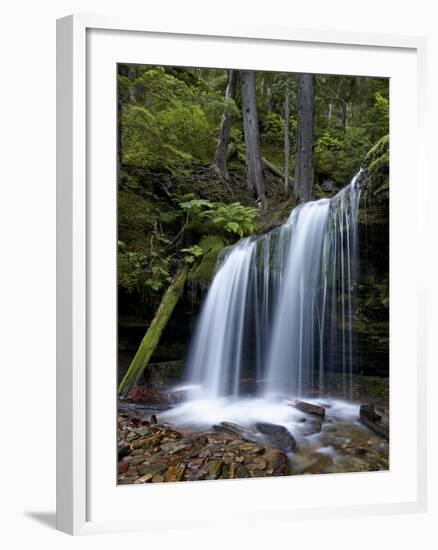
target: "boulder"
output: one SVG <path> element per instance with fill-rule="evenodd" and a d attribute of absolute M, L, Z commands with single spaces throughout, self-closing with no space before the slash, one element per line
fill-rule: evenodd
<path fill-rule="evenodd" d="M 309 414 L 315 415 L 324 418 L 325 416 L 325 408 L 321 406 L 306 402 L 300 400 L 296 400 L 291 403 L 291 405 L 302 412 Z"/>
<path fill-rule="evenodd" d="M 294 438 L 287 429 L 283 426 L 269 423 L 264 423 L 260 422 L 255 425 L 256 429 L 266 437 L 269 442 L 269 444 L 285 452 L 289 452 L 293 451 L 296 447 L 296 442 Z"/>

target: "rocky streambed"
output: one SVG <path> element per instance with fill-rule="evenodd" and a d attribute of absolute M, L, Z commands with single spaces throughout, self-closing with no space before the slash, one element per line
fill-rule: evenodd
<path fill-rule="evenodd" d="M 383 407 L 377 410 L 370 404 L 357 408 L 357 416 L 344 417 L 334 405 L 329 404 L 298 402 L 287 404 L 294 410 L 293 424 L 286 426 L 269 422 L 252 422 L 245 425 L 228 421 L 213 423 L 209 426 L 176 426 L 165 413 L 145 404 L 120 402 L 118 421 L 118 484 L 134 484 L 297 475 L 387 470 L 389 466 L 389 438 L 387 412 Z"/>

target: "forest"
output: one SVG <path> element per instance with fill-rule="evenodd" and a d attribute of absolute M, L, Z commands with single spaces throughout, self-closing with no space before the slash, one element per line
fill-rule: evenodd
<path fill-rule="evenodd" d="M 118 106 L 118 300 L 119 483 L 162 481 L 248 477 L 263 469 L 269 475 L 386 469 L 388 461 L 379 439 L 388 440 L 387 430 L 380 422 L 388 416 L 389 355 L 389 81 L 382 78 L 119 64 L 117 78 Z M 294 459 L 282 467 L 247 468 L 244 476 L 240 462 L 235 463 L 233 474 L 222 456 L 190 475 L 187 458 L 142 475 L 128 462 L 137 439 L 152 439 L 161 433 L 155 423 L 161 412 L 187 400 L 183 386 L 194 369 L 211 370 L 209 388 L 215 387 L 216 396 L 255 396 L 265 379 L 265 363 L 272 361 L 277 372 L 284 358 L 270 348 L 288 337 L 275 336 L 279 325 L 297 327 L 301 369 L 289 377 L 292 398 L 330 396 L 361 404 L 360 417 L 377 441 L 368 442 L 370 460 L 359 459 L 358 445 L 336 471 L 336 461 L 308 455 L 294 473 Z M 314 204 L 324 205 L 324 228 L 304 235 L 304 247 L 299 253 L 300 281 L 315 279 L 307 290 L 300 287 L 290 299 L 314 305 L 321 293 L 325 262 L 338 269 L 339 283 L 328 275 L 320 307 L 298 318 L 289 318 L 289 309 L 278 315 L 281 299 L 272 292 L 290 272 L 277 268 L 275 262 L 287 263 L 289 255 L 279 248 L 299 239 L 301 229 L 292 214 L 303 220 L 308 211 L 309 224 L 314 224 L 309 207 Z M 212 424 L 223 421 L 224 434 L 241 437 L 249 444 L 281 438 L 269 422 L 241 426 L 220 415 Z M 203 350 L 194 368 L 196 350 L 212 339 L 215 356 L 230 365 L 237 353 L 242 356 L 238 367 L 212 366 L 216 359 Z M 318 417 L 322 403 L 305 401 L 294 409 Z M 212 306 L 215 273 L 223 279 Z M 226 318 L 233 331 L 216 323 L 218 315 Z M 131 434 L 142 418 L 144 436 Z M 322 256 L 312 253 L 320 237 Z M 337 232 L 328 237 L 324 232 L 331 223 Z M 306 362 L 302 358 L 303 341 L 308 349 Z M 235 255 L 238 266 L 227 275 Z M 171 414 L 166 417 L 169 424 L 179 424 Z M 362 430 L 353 436 L 359 439 L 364 449 Z M 290 354 L 287 364 L 299 361 Z M 220 306 L 230 300 L 239 305 Z M 297 446 L 289 441 L 288 453 Z M 312 333 L 303 340 L 302 330 Z M 254 438 L 247 433 L 257 427 Z M 272 321 L 277 314 L 283 321 Z"/>

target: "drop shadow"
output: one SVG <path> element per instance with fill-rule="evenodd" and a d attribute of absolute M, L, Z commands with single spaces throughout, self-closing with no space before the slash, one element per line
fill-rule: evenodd
<path fill-rule="evenodd" d="M 56 512 L 25 512 L 26 516 L 51 529 L 56 529 Z"/>

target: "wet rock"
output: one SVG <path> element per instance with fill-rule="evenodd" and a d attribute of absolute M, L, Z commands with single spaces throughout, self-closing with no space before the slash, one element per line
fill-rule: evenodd
<path fill-rule="evenodd" d="M 134 457 L 135 456 L 144 456 L 144 449 L 140 448 L 136 448 L 131 451 L 130 455 Z"/>
<path fill-rule="evenodd" d="M 244 445 L 239 445 L 239 450 L 244 453 L 253 455 L 254 454 L 258 454 L 263 453 L 265 449 L 264 447 L 253 444 L 242 444 Z"/>
<path fill-rule="evenodd" d="M 370 404 L 360 405 L 360 415 L 359 417 L 362 424 L 381 437 L 388 441 L 389 441 L 389 427 L 381 422 L 382 416 L 375 410 L 374 405 Z"/>
<path fill-rule="evenodd" d="M 251 477 L 250 474 L 246 468 L 241 464 L 237 464 L 236 466 L 235 473 L 235 478 L 247 478 Z"/>
<path fill-rule="evenodd" d="M 141 464 L 145 461 L 145 456 L 135 456 L 131 457 L 127 457 L 129 458 L 129 463 L 133 465 L 133 466 L 137 466 Z"/>
<path fill-rule="evenodd" d="M 119 479 L 118 482 L 119 485 L 126 485 L 135 483 L 136 479 L 135 477 L 126 477 Z"/>
<path fill-rule="evenodd" d="M 366 418 L 372 421 L 376 422 L 381 420 L 382 416 L 375 410 L 375 406 L 372 404 L 361 404 L 359 413 L 361 418 Z"/>
<path fill-rule="evenodd" d="M 285 452 L 289 452 L 293 451 L 296 447 L 296 442 L 294 438 L 287 429 L 283 426 L 274 424 L 266 423 L 257 423 L 256 426 L 257 430 L 263 434 L 268 440 L 271 445 L 276 447 L 280 449 Z"/>
<path fill-rule="evenodd" d="M 152 476 L 152 483 L 160 483 L 164 482 L 164 475 L 160 474 L 159 474 Z"/>
<path fill-rule="evenodd" d="M 266 459 L 262 457 L 246 457 L 244 463 L 245 461 L 245 465 L 248 470 L 264 470 L 266 469 L 268 464 Z"/>
<path fill-rule="evenodd" d="M 171 442 L 173 443 L 169 443 L 161 444 L 160 449 L 166 454 L 171 455 L 177 453 L 190 447 L 190 443 L 186 442 Z"/>
<path fill-rule="evenodd" d="M 213 428 L 216 431 L 224 431 L 240 437 L 240 438 L 250 442 L 257 442 L 257 434 L 251 430 L 243 426 L 234 423 L 228 422 L 222 422 L 218 425 L 214 425 Z"/>
<path fill-rule="evenodd" d="M 376 471 L 380 469 L 378 465 L 375 464 L 370 461 L 361 458 L 350 456 L 346 456 L 337 458 L 335 463 L 327 467 L 326 471 L 329 473 L 338 473 L 357 472 Z"/>
<path fill-rule="evenodd" d="M 152 433 L 150 426 L 146 425 L 144 425 L 140 427 L 134 430 L 134 431 L 138 436 L 143 437 Z"/>
<path fill-rule="evenodd" d="M 163 429 L 161 431 L 163 438 L 176 439 L 177 439 L 181 438 L 182 434 L 179 432 L 178 431 L 167 428 Z"/>
<path fill-rule="evenodd" d="M 322 425 L 321 421 L 314 419 L 315 420 L 310 420 L 304 424 L 301 430 L 301 434 L 304 436 L 312 435 L 321 432 Z"/>
<path fill-rule="evenodd" d="M 167 464 L 163 463 L 154 463 L 150 464 L 145 464 L 139 467 L 138 470 L 140 474 L 140 475 L 144 476 L 145 475 L 150 475 L 152 476 L 164 473 L 167 469 Z"/>
<path fill-rule="evenodd" d="M 264 456 L 268 463 L 269 469 L 272 473 L 269 475 L 279 476 L 288 474 L 289 462 L 287 457 L 282 451 L 272 448 L 266 449 L 266 451 Z"/>
<path fill-rule="evenodd" d="M 216 460 L 209 463 L 208 466 L 209 475 L 210 479 L 217 479 L 220 475 L 223 462 L 222 460 Z"/>
<path fill-rule="evenodd" d="M 186 467 L 184 463 L 181 462 L 177 464 L 169 466 L 165 476 L 165 481 L 168 482 L 172 482 L 181 481 L 184 475 L 184 474 Z"/>
<path fill-rule="evenodd" d="M 132 448 L 138 448 L 140 447 L 144 449 L 148 449 L 157 445 L 158 445 L 163 437 L 163 435 L 160 431 L 154 434 L 154 435 L 141 438 L 133 442 L 132 446 L 134 447 Z"/>
<path fill-rule="evenodd" d="M 229 467 L 227 463 L 223 463 L 220 475 L 221 478 L 225 479 L 229 479 Z"/>
<path fill-rule="evenodd" d="M 123 445 L 118 448 L 118 461 L 119 461 L 124 457 L 128 455 L 131 449 L 130 445 Z"/>
<path fill-rule="evenodd" d="M 301 473 L 308 474 L 316 474 L 323 473 L 325 469 L 333 464 L 332 458 L 322 453 L 315 453 L 310 459 L 310 463 Z"/>
<path fill-rule="evenodd" d="M 325 416 L 325 411 L 324 407 L 310 403 L 298 400 L 295 400 L 290 404 L 294 407 L 304 413 L 309 414 L 315 415 L 324 418 Z"/>

